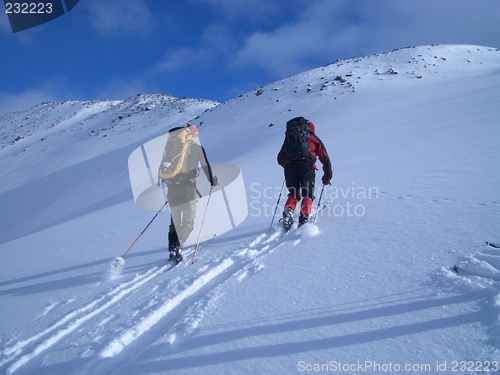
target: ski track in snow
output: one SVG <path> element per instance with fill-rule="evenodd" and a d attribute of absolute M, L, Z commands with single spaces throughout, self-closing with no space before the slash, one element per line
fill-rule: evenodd
<path fill-rule="evenodd" d="M 7 373 L 10 374 L 42 352 L 48 349 L 75 330 L 87 321 L 106 310 L 155 277 L 161 274 L 170 268 L 170 264 L 163 267 L 152 269 L 141 275 L 136 276 L 133 280 L 121 284 L 105 295 L 96 299 L 80 308 L 73 311 L 43 331 L 25 340 L 18 342 L 14 346 L 6 348 L 4 352 L 7 356 L 0 364 L 1 367 L 8 362 L 15 361 L 9 368 Z M 42 341 L 35 345 L 35 348 L 24 354 L 26 347 L 38 341 Z M 44 339 L 42 339 L 46 336 L 50 336 Z"/>
<path fill-rule="evenodd" d="M 153 311 L 144 319 L 138 324 L 125 331 L 120 337 L 112 341 L 101 353 L 101 358 L 112 357 L 118 354 L 127 346 L 133 342 L 143 334 L 148 331 L 171 311 L 183 301 L 192 295 L 217 276 L 229 268 L 234 262 L 230 259 L 226 259 L 225 261 L 196 279 L 192 284 L 181 292 L 177 294 L 171 299 L 167 300 L 161 307 Z"/>
<path fill-rule="evenodd" d="M 203 315 L 203 310 L 209 305 L 213 295 L 226 281 L 234 277 L 238 282 L 264 269 L 263 260 L 278 248 L 285 246 L 297 246 L 303 237 L 312 236 L 318 233 L 317 227 L 311 224 L 300 229 L 294 228 L 286 234 L 280 228 L 259 235 L 246 246 L 239 250 L 231 257 L 212 259 L 201 265 L 194 276 L 184 274 L 173 279 L 171 288 L 176 292 L 158 307 L 149 308 L 146 317 L 132 317 L 132 321 L 120 335 L 108 342 L 100 352 L 100 358 L 115 357 L 149 331 L 158 323 L 167 318 L 172 311 L 178 308 L 192 309 L 190 315 L 198 315 L 188 324 L 176 324 L 177 317 L 173 318 L 172 326 L 179 330 L 169 334 L 168 342 L 172 343 L 187 335 L 195 329 Z M 149 284 L 152 280 L 174 268 L 171 264 L 160 267 L 156 267 L 142 274 L 138 274 L 131 280 L 120 284 L 107 293 L 95 299 L 61 318 L 47 328 L 28 338 L 15 343 L 4 350 L 4 357 L 0 363 L 0 368 L 8 365 L 6 373 L 11 374 L 32 360 L 40 354 L 51 349 L 64 338 L 71 339 L 71 334 L 83 325 L 93 321 L 100 326 L 112 320 L 111 308 L 145 286 L 155 289 L 157 286 Z M 57 304 L 50 304 L 39 316 L 44 315 L 55 308 Z M 181 271 L 186 271 L 189 255 L 187 251 L 186 259 Z M 93 370 L 98 371 L 99 364 L 95 362 Z M 181 285 L 184 278 L 188 279 L 187 285 Z M 197 294 L 195 301 L 190 298 Z"/>

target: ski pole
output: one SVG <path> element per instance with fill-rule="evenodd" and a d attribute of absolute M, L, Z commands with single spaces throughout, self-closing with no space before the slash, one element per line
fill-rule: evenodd
<path fill-rule="evenodd" d="M 318 213 L 322 197 L 325 185 L 323 185 L 322 188 L 316 211 L 313 219 L 312 222 L 314 224 L 317 217 L 317 213 Z"/>
<path fill-rule="evenodd" d="M 211 186 L 211 187 L 208 198 L 207 203 L 201 225 L 200 230 L 195 248 L 194 254 L 193 255 L 192 264 L 194 264 L 194 261 L 198 250 L 201 237 L 202 231 L 206 216 L 212 193 L 213 189 L 213 186 Z"/>
<path fill-rule="evenodd" d="M 276 206 L 272 219 L 271 224 L 269 228 L 269 230 L 271 230 L 274 220 L 279 204 L 281 197 L 282 193 L 285 183 L 286 180 L 284 180 L 281 188 L 279 196 L 277 202 Z"/>
<path fill-rule="evenodd" d="M 115 262 L 113 264 L 114 268 L 120 265 L 123 265 L 125 261 L 124 258 L 139 239 L 164 208 L 168 203 L 168 200 L 166 200 L 162 207 L 161 207 L 155 215 L 143 230 L 130 246 L 125 253 L 121 256 L 115 258 Z"/>

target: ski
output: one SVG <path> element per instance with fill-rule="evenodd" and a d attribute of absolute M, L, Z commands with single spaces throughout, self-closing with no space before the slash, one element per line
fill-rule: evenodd
<path fill-rule="evenodd" d="M 167 258 L 166 262 L 162 261 L 163 266 L 160 266 L 160 270 L 161 269 L 164 271 L 161 273 L 167 272 L 172 269 L 180 263 L 180 262 L 176 261 L 178 260 Z"/>
<path fill-rule="evenodd" d="M 165 270 L 168 271 L 174 268 L 182 262 L 182 261 L 173 260 L 169 260 L 167 265 L 168 267 L 169 268 Z"/>
<path fill-rule="evenodd" d="M 486 241 L 485 244 L 490 247 L 497 249 L 500 249 L 500 244 L 493 243 Z"/>

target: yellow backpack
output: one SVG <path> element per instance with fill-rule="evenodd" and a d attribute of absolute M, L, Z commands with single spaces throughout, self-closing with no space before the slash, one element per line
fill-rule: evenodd
<path fill-rule="evenodd" d="M 159 176 L 162 180 L 166 180 L 174 178 L 182 172 L 187 172 L 187 159 L 192 143 L 197 139 L 197 132 L 195 126 L 189 125 L 191 126 L 180 128 L 175 128 L 170 130 L 167 136 L 167 141 L 161 164 L 159 170 Z"/>

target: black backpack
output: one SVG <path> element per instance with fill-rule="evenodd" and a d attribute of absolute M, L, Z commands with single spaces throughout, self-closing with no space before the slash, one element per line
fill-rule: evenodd
<path fill-rule="evenodd" d="M 286 125 L 286 129 L 284 147 L 285 154 L 287 159 L 294 162 L 311 162 L 312 156 L 309 151 L 308 141 L 309 135 L 309 125 L 307 120 L 303 117 L 296 117 L 296 118 L 289 120 Z"/>

